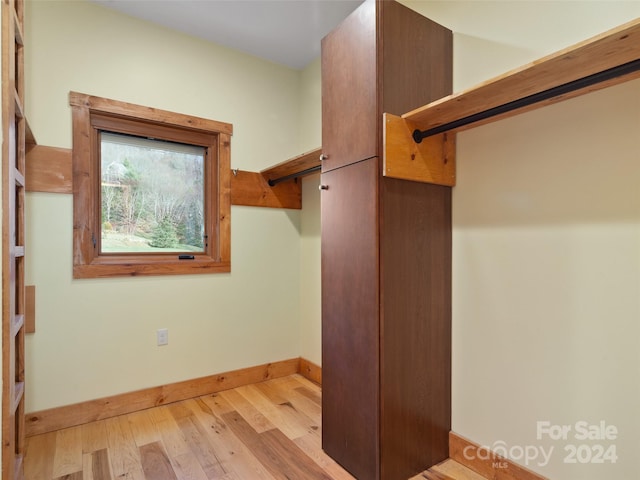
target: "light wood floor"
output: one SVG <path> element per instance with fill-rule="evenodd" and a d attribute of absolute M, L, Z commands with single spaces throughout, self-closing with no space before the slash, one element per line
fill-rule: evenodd
<path fill-rule="evenodd" d="M 321 450 L 321 389 L 298 374 L 168 405 L 28 438 L 25 459 L 25 476 L 27 480 L 214 480 L 354 480 L 351 476 Z M 417 476 L 411 480 L 483 480 L 454 462 L 448 461 Z"/>

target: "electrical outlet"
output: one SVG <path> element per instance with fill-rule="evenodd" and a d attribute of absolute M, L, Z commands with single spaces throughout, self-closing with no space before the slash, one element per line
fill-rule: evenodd
<path fill-rule="evenodd" d="M 168 329 L 164 328 L 165 329 L 158 329 L 157 332 L 157 345 L 159 346 L 168 345 Z"/>

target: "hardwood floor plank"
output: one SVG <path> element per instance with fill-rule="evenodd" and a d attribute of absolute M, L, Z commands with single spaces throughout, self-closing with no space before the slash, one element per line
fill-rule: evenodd
<path fill-rule="evenodd" d="M 85 453 L 83 456 L 83 466 L 84 480 L 113 480 L 113 476 L 112 474 L 109 460 L 108 449 L 104 447 L 104 449 L 94 451 L 90 453 Z"/>
<path fill-rule="evenodd" d="M 451 459 L 448 459 L 441 463 L 432 467 L 428 470 L 421 473 L 408 480 L 486 480 L 485 478 L 470 469 Z"/>
<path fill-rule="evenodd" d="M 73 474 L 67 474 L 56 478 L 53 480 L 83 480 L 83 473 L 81 469 L 80 471 L 72 473 Z"/>
<path fill-rule="evenodd" d="M 203 469 L 188 445 L 178 425 L 167 407 L 163 406 L 149 410 L 149 416 L 154 424 L 161 437 L 166 452 L 174 467 L 175 472 L 180 480 L 207 480 L 207 476 Z"/>
<path fill-rule="evenodd" d="M 300 394 L 304 395 L 314 402 L 321 406 L 322 401 L 321 400 L 321 387 L 300 375 L 293 375 L 288 377 L 284 377 L 290 382 L 289 388 L 296 391 Z"/>
<path fill-rule="evenodd" d="M 208 480 L 208 477 L 197 460 L 194 455 L 190 453 L 179 455 L 171 458 L 176 474 L 180 480 Z"/>
<path fill-rule="evenodd" d="M 77 427 L 70 428 L 58 431 L 56 435 L 56 448 L 53 465 L 52 478 L 63 477 L 82 470 L 82 442 L 81 429 Z"/>
<path fill-rule="evenodd" d="M 247 446 L 236 436 L 223 419 L 224 414 L 232 412 L 237 414 L 238 412 L 232 409 L 229 404 L 219 398 L 213 399 L 210 397 L 202 397 L 197 400 L 211 408 L 211 412 L 215 417 L 215 421 L 203 419 L 201 413 L 201 420 L 208 428 L 214 448 L 219 452 L 219 456 L 233 465 L 233 470 L 237 473 L 240 478 L 252 478 L 266 480 L 273 480 L 275 479 L 253 454 Z M 202 408 L 201 412 L 206 412 Z"/>
<path fill-rule="evenodd" d="M 166 405 L 153 408 L 147 410 L 150 419 L 156 427 L 159 433 L 161 433 L 159 427 L 162 424 L 167 421 L 173 422 L 173 416 Z"/>
<path fill-rule="evenodd" d="M 322 390 L 321 386 L 311 381 L 300 374 L 288 376 L 292 381 L 296 381 L 309 390 L 314 393 L 321 397 Z"/>
<path fill-rule="evenodd" d="M 413 478 L 416 478 L 430 480 L 452 480 L 451 477 L 444 476 L 438 473 L 431 470 L 428 470 L 417 476 Z"/>
<path fill-rule="evenodd" d="M 225 401 L 247 421 L 258 433 L 275 428 L 275 427 L 267 417 L 262 413 L 245 397 L 239 393 L 238 389 L 223 392 L 218 396 Z"/>
<path fill-rule="evenodd" d="M 263 393 L 257 385 L 247 385 L 237 389 L 239 393 L 247 399 L 259 411 L 266 417 L 268 417 L 273 425 L 283 432 L 288 438 L 293 439 L 305 435 L 310 427 L 301 422 L 296 414 L 291 411 L 290 405 L 285 404 L 281 405 L 275 404 Z"/>
<path fill-rule="evenodd" d="M 279 430 L 275 429 L 258 434 L 244 419 L 238 412 L 231 412 L 223 415 L 224 421 L 234 433 L 249 449 L 271 474 L 276 480 L 285 480 L 302 478 L 310 480 L 332 480 L 312 460 L 305 456 L 297 446 Z"/>
<path fill-rule="evenodd" d="M 191 454 L 191 450 L 187 444 L 177 423 L 174 418 L 170 413 L 167 407 L 161 407 L 154 410 L 153 419 L 155 425 L 160 435 L 166 451 L 170 458 L 175 458 L 187 454 Z"/>
<path fill-rule="evenodd" d="M 453 479 L 458 480 L 485 480 L 484 477 L 465 466 L 452 459 L 449 459 L 431 468 L 431 470 L 448 476 Z"/>
<path fill-rule="evenodd" d="M 141 410 L 143 411 L 136 412 L 126 415 L 126 418 L 130 426 L 136 445 L 139 447 L 161 441 L 161 437 L 153 420 L 150 415 L 149 410 Z"/>
<path fill-rule="evenodd" d="M 182 432 L 185 440 L 191 451 L 200 464 L 203 470 L 209 479 L 216 479 L 225 475 L 225 471 L 204 432 L 190 409 L 185 406 L 183 401 L 178 404 L 169 405 L 169 409 L 174 417 L 178 426 Z"/>
<path fill-rule="evenodd" d="M 48 480 L 52 478 L 53 466 L 53 462 L 55 454 L 57 432 L 52 432 L 45 434 L 26 438 L 26 457 L 29 461 L 25 461 L 25 478 L 32 479 L 44 479 Z"/>
<path fill-rule="evenodd" d="M 279 430 L 274 429 L 260 434 L 264 443 L 268 446 L 275 456 L 283 461 L 292 474 L 289 478 L 304 478 L 322 480 L 331 480 L 331 478 L 314 462 L 307 456 L 299 453 L 302 452 L 293 441 L 288 438 Z"/>
<path fill-rule="evenodd" d="M 128 480 L 146 480 L 142 469 L 140 456 L 128 422 L 122 417 L 115 417 L 105 420 L 109 450 L 109 456 L 112 473 L 117 478 L 125 478 Z"/>
<path fill-rule="evenodd" d="M 142 466 L 145 476 L 149 480 L 177 480 L 177 477 L 169 459 L 160 442 L 154 442 L 140 447 L 139 448 Z"/>
<path fill-rule="evenodd" d="M 82 448 L 83 453 L 90 453 L 105 449 L 108 447 L 105 423 L 102 419 L 101 421 L 92 422 L 81 426 Z"/>
<path fill-rule="evenodd" d="M 251 478 L 269 479 L 273 478 L 258 460 L 233 433 L 220 416 L 227 412 L 217 411 L 217 404 L 212 409 L 203 397 L 191 401 L 185 402 L 192 410 L 204 428 L 221 464 L 226 472 L 234 472 L 239 478 L 253 479 Z"/>
<path fill-rule="evenodd" d="M 295 409 L 301 412 L 309 418 L 320 427 L 321 421 L 321 401 L 317 402 L 312 398 L 302 393 L 297 389 L 301 389 L 304 387 L 298 387 L 299 382 L 286 379 L 282 379 L 283 381 L 273 382 L 273 386 L 278 388 Z"/>
<path fill-rule="evenodd" d="M 83 453 L 83 480 L 95 480 L 92 469 L 92 453 Z"/>
<path fill-rule="evenodd" d="M 229 412 L 234 410 L 234 407 L 220 395 L 220 392 L 215 394 L 198 397 L 198 399 L 204 402 L 208 406 L 211 411 L 215 411 L 218 415 Z"/>
<path fill-rule="evenodd" d="M 178 425 L 169 411 L 168 407 L 164 406 L 150 410 L 150 415 L 162 439 L 166 451 L 180 480 L 209 480 L 202 467 L 188 445 Z"/>
<path fill-rule="evenodd" d="M 310 458 L 334 480 L 357 480 L 345 470 L 322 450 L 318 435 L 312 434 L 308 434 L 308 435 L 295 439 L 294 443 Z"/>

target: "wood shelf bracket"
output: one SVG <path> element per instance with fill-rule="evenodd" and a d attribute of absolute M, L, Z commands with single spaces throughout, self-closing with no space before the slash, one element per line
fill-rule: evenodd
<path fill-rule="evenodd" d="M 455 186 L 456 178 L 455 144 L 456 134 L 448 132 L 432 136 L 419 143 L 414 142 L 412 134 L 416 127 L 415 123 L 395 115 L 385 113 L 383 119 L 384 124 L 383 141 L 383 170 L 384 176 L 393 178 L 447 186 Z"/>
<path fill-rule="evenodd" d="M 238 170 L 232 170 L 231 183 L 231 201 L 232 205 L 252 206 L 273 208 L 302 209 L 302 197 L 301 182 L 297 181 L 288 181 L 274 186 L 270 186 L 264 176 L 258 172 L 254 172 Z"/>

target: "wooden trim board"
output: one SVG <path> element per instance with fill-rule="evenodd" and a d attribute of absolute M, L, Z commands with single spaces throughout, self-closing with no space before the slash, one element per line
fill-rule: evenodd
<path fill-rule="evenodd" d="M 71 405 L 63 406 L 26 414 L 26 436 L 32 436 L 62 429 L 137 411 L 152 407 L 210 394 L 242 386 L 299 373 L 314 382 L 321 384 L 321 367 L 301 357 L 232 371 L 177 383 L 121 394 Z"/>
<path fill-rule="evenodd" d="M 72 91 L 69 94 L 69 106 L 89 109 L 93 112 L 102 112 L 111 114 L 115 116 L 123 117 L 144 118 L 151 122 L 159 125 L 167 123 L 185 128 L 191 131 L 197 130 L 208 133 L 213 132 L 230 135 L 233 135 L 233 125 L 229 123 L 158 109 L 105 98 Z"/>
<path fill-rule="evenodd" d="M 58 430 L 166 404 L 209 394 L 271 379 L 299 373 L 300 358 L 290 359 L 232 371 L 191 380 L 141 390 L 35 412 L 26 414 L 26 437 Z"/>
<path fill-rule="evenodd" d="M 497 480 L 549 480 L 549 479 L 492 452 L 490 455 L 486 452 L 479 452 L 479 449 L 485 449 L 485 448 L 451 431 L 449 437 L 449 454 L 450 458 L 488 479 Z"/>
<path fill-rule="evenodd" d="M 299 369 L 299 373 L 306 378 L 315 383 L 322 386 L 322 370 L 320 366 L 304 358 L 300 357 Z"/>

